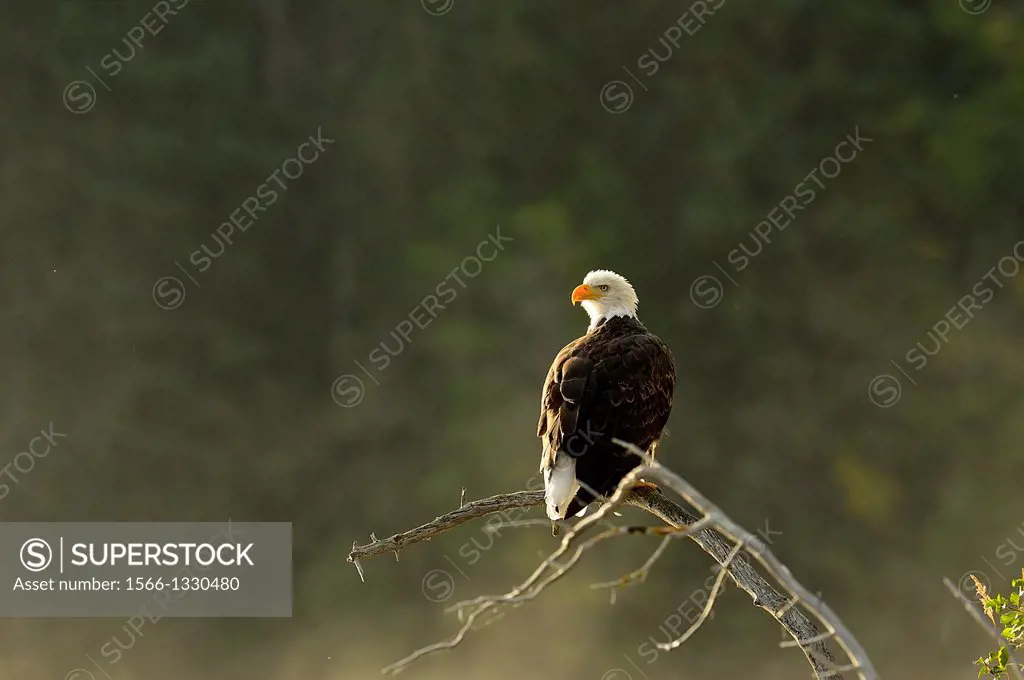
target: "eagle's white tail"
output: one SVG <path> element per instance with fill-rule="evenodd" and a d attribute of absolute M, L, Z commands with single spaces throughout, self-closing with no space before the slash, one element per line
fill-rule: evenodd
<path fill-rule="evenodd" d="M 567 506 L 575 496 L 580 487 L 576 479 L 575 470 L 575 459 L 563 452 L 558 452 L 555 457 L 554 465 L 544 469 L 544 481 L 546 508 L 547 516 L 553 521 L 563 519 L 567 510 Z"/>

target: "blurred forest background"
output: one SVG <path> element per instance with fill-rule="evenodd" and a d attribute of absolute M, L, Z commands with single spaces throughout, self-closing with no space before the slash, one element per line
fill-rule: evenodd
<path fill-rule="evenodd" d="M 0 677 L 25 679 L 114 680 L 334 680 L 378 677 L 380 667 L 457 629 L 443 602 L 504 590 L 525 577 L 554 542 L 544 528 L 485 535 L 480 522 L 366 566 L 366 584 L 344 559 L 353 542 L 410 528 L 457 506 L 463 486 L 469 499 L 522 488 L 536 471 L 538 390 L 554 353 L 587 326 L 568 294 L 590 268 L 611 268 L 629 277 L 639 291 L 641 319 L 672 346 L 679 367 L 676 407 L 658 456 L 752 530 L 771 528 L 773 548 L 805 585 L 820 592 L 867 648 L 884 678 L 971 678 L 991 642 L 941 585 L 973 570 L 1002 592 L 1024 563 L 1024 362 L 1021 351 L 1024 281 L 1012 250 L 1024 237 L 1024 3 L 1012 0 L 708 3 L 672 2 L 418 2 L 15 0 L 0 8 L 3 263 L 0 267 L 2 410 L 0 465 L 8 465 L 49 424 L 67 437 L 47 456 L 8 470 L 0 520 L 279 520 L 295 522 L 295 616 L 276 620 L 160 620 L 131 639 L 120 620 L 8 620 L 0 623 Z M 712 561 L 691 543 L 675 544 L 643 586 L 621 593 L 615 606 L 588 585 L 636 568 L 657 545 L 643 537 L 610 542 L 550 592 L 405 673 L 421 680 L 465 678 L 789 678 L 809 675 L 799 652 L 778 648 L 780 630 L 733 588 L 692 642 L 652 660 L 649 640 L 665 641 L 664 622 L 705 582 Z M 310 164 L 285 164 L 287 189 L 226 246 L 214 232 L 319 130 L 328 139 Z M 754 229 L 805 181 L 817 195 L 765 244 Z M 456 297 L 406 339 L 393 332 L 446 278 Z M 859 130 L 862 149 L 834 175 L 836 144 Z M 472 258 L 500 224 L 504 249 L 478 269 Z M 115 664 L 99 652 L 115 636 L 129 648 Z M 730 256 L 742 243 L 753 254 L 742 271 Z M 954 310 L 966 294 L 981 305 L 966 317 Z M 205 246 L 214 255 L 202 272 L 191 255 Z M 959 323 L 935 340 L 951 308 Z"/>

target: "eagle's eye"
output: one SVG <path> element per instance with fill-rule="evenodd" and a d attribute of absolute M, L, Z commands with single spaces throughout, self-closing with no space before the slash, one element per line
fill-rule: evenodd
<path fill-rule="evenodd" d="M 609 286 L 607 285 L 599 285 L 598 287 L 602 292 L 606 292 L 609 290 Z"/>

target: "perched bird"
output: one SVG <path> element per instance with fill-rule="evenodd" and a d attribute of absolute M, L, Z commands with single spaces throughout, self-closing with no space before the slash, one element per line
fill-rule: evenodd
<path fill-rule="evenodd" d="M 581 516 L 593 500 L 611 495 L 624 476 L 644 461 L 614 442 L 614 438 L 634 444 L 652 458 L 671 411 L 675 380 L 674 360 L 667 346 L 637 319 L 638 298 L 631 284 L 623 276 L 604 269 L 589 272 L 571 294 L 572 305 L 581 304 L 591 319 L 586 334 L 565 346 L 557 355 L 548 372 L 542 390 L 538 435 L 542 440 L 541 470 L 544 480 L 546 511 L 556 534 L 556 522 L 570 515 Z"/>

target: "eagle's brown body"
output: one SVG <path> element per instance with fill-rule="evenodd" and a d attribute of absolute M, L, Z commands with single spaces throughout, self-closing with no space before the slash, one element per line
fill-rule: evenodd
<path fill-rule="evenodd" d="M 618 316 L 602 321 L 596 328 L 562 348 L 548 371 L 542 392 L 538 435 L 543 441 L 541 469 L 553 465 L 555 455 L 562 450 L 575 460 L 575 475 L 580 487 L 564 516 L 570 516 L 585 508 L 598 495 L 609 496 L 624 476 L 642 461 L 611 440 L 617 439 L 633 443 L 642 450 L 652 453 L 668 420 L 672 405 L 675 380 L 675 368 L 673 358 L 667 346 L 635 317 Z"/>

